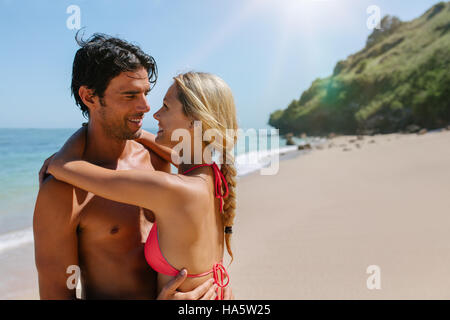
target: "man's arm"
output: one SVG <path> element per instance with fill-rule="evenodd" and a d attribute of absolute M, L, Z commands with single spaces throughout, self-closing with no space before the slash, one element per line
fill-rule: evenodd
<path fill-rule="evenodd" d="M 67 280 L 71 274 L 67 274 L 67 268 L 72 265 L 78 267 L 78 247 L 77 232 L 78 218 L 73 212 L 73 202 L 74 192 L 73 187 L 57 180 L 50 176 L 42 185 L 39 191 L 35 207 L 33 222 L 33 226 L 35 247 L 35 260 L 38 273 L 40 298 L 43 299 L 76 299 L 75 289 L 69 289 L 67 285 Z"/>

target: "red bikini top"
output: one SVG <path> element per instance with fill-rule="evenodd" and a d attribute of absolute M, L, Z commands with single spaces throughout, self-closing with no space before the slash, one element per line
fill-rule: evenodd
<path fill-rule="evenodd" d="M 155 221 L 147 239 L 144 250 L 146 259 L 148 263 L 156 272 L 171 276 L 175 276 L 180 272 L 165 259 L 160 249 L 157 225 Z M 223 198 L 228 196 L 228 185 L 226 180 L 222 173 L 215 162 L 211 164 L 201 164 L 193 167 L 183 172 L 183 174 L 187 173 L 199 167 L 207 166 L 211 166 L 214 172 L 215 188 L 215 197 L 220 199 L 220 211 L 223 212 Z M 205 276 L 211 273 L 214 275 L 214 281 L 221 289 L 227 286 L 229 282 L 229 277 L 227 272 L 221 261 L 214 264 L 212 270 L 198 274 L 188 274 L 187 276 L 192 278 Z M 220 290 L 221 293 L 218 296 L 219 301 L 223 299 L 223 290 Z M 225 193 L 222 193 L 222 183 L 225 187 Z M 226 278 L 226 283 L 223 282 Z"/>

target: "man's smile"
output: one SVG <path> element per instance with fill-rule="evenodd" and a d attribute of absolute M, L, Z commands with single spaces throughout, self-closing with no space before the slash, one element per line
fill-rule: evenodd
<path fill-rule="evenodd" d="M 133 116 L 135 117 L 129 117 L 127 120 L 133 124 L 133 126 L 141 127 L 142 125 L 144 116 L 139 117 Z"/>

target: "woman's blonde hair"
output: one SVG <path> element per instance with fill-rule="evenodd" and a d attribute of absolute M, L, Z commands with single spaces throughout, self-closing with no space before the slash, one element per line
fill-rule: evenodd
<path fill-rule="evenodd" d="M 233 226 L 236 207 L 236 169 L 234 163 L 234 147 L 237 138 L 236 134 L 238 127 L 234 99 L 231 90 L 224 80 L 215 75 L 209 73 L 195 72 L 188 72 L 177 76 L 174 78 L 178 91 L 178 97 L 183 106 L 183 110 L 186 116 L 194 120 L 201 121 L 202 125 L 202 134 L 209 129 L 213 129 L 215 133 L 215 138 L 213 142 L 206 142 L 207 145 L 212 143 L 212 147 L 221 154 L 221 170 L 227 181 L 229 192 L 228 196 L 224 199 L 223 212 L 223 222 L 225 229 L 225 241 L 228 253 L 233 261 L 233 254 L 231 248 L 231 227 Z"/>

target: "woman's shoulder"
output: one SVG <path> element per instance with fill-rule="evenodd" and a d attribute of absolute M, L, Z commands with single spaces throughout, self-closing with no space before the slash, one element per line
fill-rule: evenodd
<path fill-rule="evenodd" d="M 210 182 L 205 177 L 197 176 L 187 176 L 179 174 L 171 175 L 172 183 L 176 184 L 175 189 L 175 198 L 177 198 L 179 207 L 180 205 L 180 210 L 184 215 L 192 218 L 197 217 L 203 212 L 208 209 L 214 198 L 210 190 L 212 187 Z"/>

